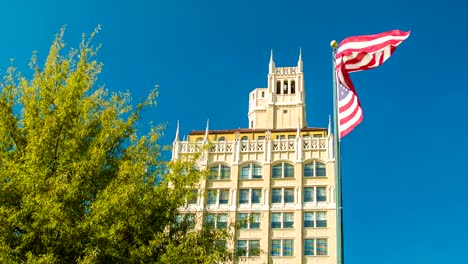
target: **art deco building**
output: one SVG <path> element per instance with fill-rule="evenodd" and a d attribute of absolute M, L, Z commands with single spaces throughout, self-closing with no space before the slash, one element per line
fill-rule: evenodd
<path fill-rule="evenodd" d="M 297 66 L 289 67 L 276 67 L 271 54 L 267 88 L 255 88 L 249 95 L 248 128 L 217 130 L 209 130 L 208 123 L 206 130 L 192 131 L 184 141 L 179 141 L 178 130 L 173 146 L 173 159 L 197 152 L 204 145 L 210 143 L 199 161 L 199 167 L 209 169 L 213 176 L 201 182 L 197 200 L 192 201 L 180 212 L 195 214 L 199 224 L 210 224 L 220 229 L 237 223 L 236 240 L 233 245 L 242 257 L 240 263 L 336 263 L 336 216 L 333 141 L 330 129 L 322 128 L 308 127 L 306 120 L 305 89 L 302 57 L 300 53 Z"/>

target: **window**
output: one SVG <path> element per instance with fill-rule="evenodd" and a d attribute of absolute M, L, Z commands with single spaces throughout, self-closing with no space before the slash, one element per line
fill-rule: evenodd
<path fill-rule="evenodd" d="M 248 137 L 247 136 L 243 136 L 241 139 L 241 141 L 248 141 Z"/>
<path fill-rule="evenodd" d="M 327 216 L 326 212 L 322 211 L 318 212 L 304 212 L 304 227 L 327 227 Z"/>
<path fill-rule="evenodd" d="M 290 239 L 273 239 L 271 245 L 271 251 L 270 255 L 273 256 L 293 256 L 294 254 L 294 240 Z"/>
<path fill-rule="evenodd" d="M 227 226 L 228 215 L 226 214 L 207 214 L 205 217 L 205 226 L 221 229 L 224 228 L 228 227 Z"/>
<path fill-rule="evenodd" d="M 283 94 L 288 94 L 288 81 L 286 80 L 284 80 L 283 85 Z"/>
<path fill-rule="evenodd" d="M 186 228 L 193 229 L 195 226 L 195 214 L 191 213 L 187 213 L 185 214 L 178 214 L 176 217 L 176 225 L 179 227 L 181 227 L 185 225 L 188 227 Z"/>
<path fill-rule="evenodd" d="M 328 242 L 326 238 L 321 238 L 319 239 L 305 239 L 304 242 L 304 254 L 305 256 L 326 255 L 328 254 Z"/>
<path fill-rule="evenodd" d="M 290 212 L 281 212 L 277 213 L 272 213 L 271 223 L 271 227 L 274 229 L 277 228 L 293 228 L 294 226 L 294 213 Z"/>
<path fill-rule="evenodd" d="M 261 95 L 262 98 L 265 97 L 265 92 L 263 91 L 262 90 Z"/>
<path fill-rule="evenodd" d="M 197 204 L 198 192 L 197 190 L 192 190 L 188 200 L 188 204 L 192 205 Z"/>
<path fill-rule="evenodd" d="M 207 204 L 228 204 L 229 200 L 229 189 L 212 189 L 207 191 Z"/>
<path fill-rule="evenodd" d="M 313 202 L 315 201 L 320 202 L 324 202 L 327 200 L 326 193 L 326 187 L 305 187 L 304 190 L 304 202 Z"/>
<path fill-rule="evenodd" d="M 290 164 L 286 163 L 282 162 L 284 163 L 277 164 L 273 166 L 272 171 L 272 178 L 293 178 L 294 176 L 294 166 Z"/>
<path fill-rule="evenodd" d="M 221 137 L 219 137 L 218 140 L 219 142 L 223 142 L 226 141 L 225 137 L 223 136 Z"/>
<path fill-rule="evenodd" d="M 241 179 L 261 179 L 262 177 L 262 166 L 258 164 L 251 163 L 241 167 Z"/>
<path fill-rule="evenodd" d="M 261 189 L 241 189 L 240 191 L 239 204 L 256 204 L 260 203 L 261 195 Z"/>
<path fill-rule="evenodd" d="M 276 94 L 281 94 L 281 83 L 282 82 L 278 81 L 276 83 Z"/>
<path fill-rule="evenodd" d="M 293 79 L 291 82 L 291 94 L 295 94 L 295 82 Z"/>
<path fill-rule="evenodd" d="M 272 191 L 272 203 L 294 203 L 294 189 L 292 188 L 273 188 Z"/>
<path fill-rule="evenodd" d="M 305 164 L 304 167 L 304 177 L 322 177 L 326 176 L 326 164 L 318 161 L 313 161 L 313 162 Z"/>
<path fill-rule="evenodd" d="M 230 178 L 230 167 L 226 165 L 222 164 L 216 164 L 218 165 L 211 166 L 210 169 L 210 174 L 209 179 L 216 180 L 225 180 Z"/>
<path fill-rule="evenodd" d="M 260 241 L 258 240 L 238 240 L 237 243 L 237 252 L 238 256 L 243 256 L 247 257 L 258 256 L 260 255 Z"/>
<path fill-rule="evenodd" d="M 260 227 L 260 213 L 239 213 L 238 216 L 238 224 L 240 229 L 259 229 Z"/>

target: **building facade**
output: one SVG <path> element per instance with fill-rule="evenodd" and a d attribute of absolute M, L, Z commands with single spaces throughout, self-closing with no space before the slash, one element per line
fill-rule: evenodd
<path fill-rule="evenodd" d="M 306 117 L 305 92 L 302 57 L 300 53 L 297 66 L 287 67 L 275 67 L 272 53 L 270 58 L 267 88 L 255 88 L 249 95 L 248 129 L 209 130 L 208 123 L 206 130 L 192 131 L 184 141 L 179 140 L 178 132 L 173 144 L 172 159 L 198 152 L 205 145 L 210 146 L 204 152 L 199 161 L 199 168 L 211 170 L 211 176 L 200 183 L 200 188 L 197 192 L 197 199 L 188 203 L 180 212 L 195 214 L 198 224 L 212 224 L 218 229 L 236 225 L 234 246 L 241 258 L 241 263 L 336 263 L 336 216 L 333 141 L 330 128 L 316 128 L 307 126 Z"/>

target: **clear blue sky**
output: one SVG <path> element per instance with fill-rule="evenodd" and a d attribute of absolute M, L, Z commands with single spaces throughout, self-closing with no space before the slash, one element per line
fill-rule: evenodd
<path fill-rule="evenodd" d="M 144 97 L 155 84 L 160 84 L 159 106 L 147 112 L 142 124 L 149 121 L 168 124 L 163 144 L 172 143 L 176 120 L 180 120 L 182 135 L 193 129 L 204 129 L 208 117 L 212 129 L 247 127 L 248 94 L 253 88 L 266 87 L 270 49 L 274 49 L 276 66 L 296 65 L 299 47 L 303 49 L 303 55 L 307 97 L 307 115 L 309 126 L 326 127 L 332 110 L 331 67 L 329 41 L 353 35 L 376 33 L 393 29 L 411 30 L 412 34 L 383 66 L 374 70 L 356 73 L 352 76 L 364 110 L 364 121 L 342 142 L 344 204 L 345 210 L 345 253 L 347 264 L 403 263 L 468 263 L 466 256 L 468 211 L 467 198 L 468 174 L 463 166 L 467 157 L 468 142 L 464 134 L 467 128 L 465 102 L 468 95 L 466 73 L 468 26 L 467 3 L 461 0 L 391 1 L 360 0 L 346 1 L 243 1 L 141 1 L 137 0 L 119 1 L 27 1 L 17 0 L 0 3 L 0 72 L 4 73 L 12 57 L 21 72 L 28 73 L 27 64 L 33 50 L 39 51 L 39 59 L 44 60 L 54 35 L 63 25 L 67 25 L 66 41 L 71 46 L 77 47 L 81 33 L 90 33 L 99 23 L 103 27 L 95 42 L 103 44 L 99 58 L 105 65 L 99 83 L 115 91 L 130 90 L 136 101 Z"/>

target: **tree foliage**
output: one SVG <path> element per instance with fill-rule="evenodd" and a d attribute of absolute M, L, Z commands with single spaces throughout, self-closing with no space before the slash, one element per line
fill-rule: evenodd
<path fill-rule="evenodd" d="M 233 254 L 216 241 L 230 239 L 228 230 L 216 230 L 208 228 L 191 229 L 187 221 L 177 221 L 178 210 L 192 194 L 192 190 L 205 174 L 194 169 L 194 159 L 188 161 L 164 162 L 161 157 L 161 148 L 158 142 L 162 127 L 154 127 L 144 136 L 137 135 L 137 122 L 143 109 L 156 103 L 157 90 L 153 90 L 144 102 L 133 105 L 129 93 L 111 93 L 103 87 L 97 87 L 96 82 L 103 65 L 96 60 L 98 48 L 91 45 L 95 32 L 88 37 L 84 36 L 78 48 L 65 52 L 64 32 L 63 28 L 53 42 L 43 67 L 39 66 L 34 54 L 30 64 L 33 74 L 29 79 L 16 72 L 14 68 L 9 68 L 1 81 L 0 100 L 0 263 L 209 263 L 232 260 Z"/>

